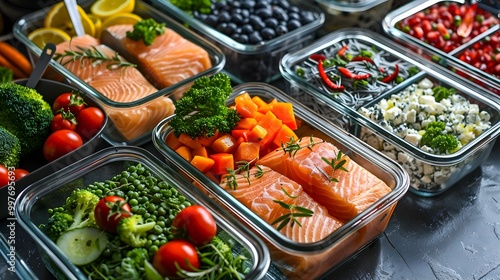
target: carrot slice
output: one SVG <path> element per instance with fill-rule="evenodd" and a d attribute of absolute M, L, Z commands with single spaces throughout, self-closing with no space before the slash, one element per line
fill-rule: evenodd
<path fill-rule="evenodd" d="M 31 73 L 33 69 L 32 65 L 26 56 L 13 46 L 5 42 L 0 41 L 0 54 L 5 58 L 10 61 L 10 63 L 16 66 L 21 72 L 19 78 L 24 77 L 28 77 Z"/>

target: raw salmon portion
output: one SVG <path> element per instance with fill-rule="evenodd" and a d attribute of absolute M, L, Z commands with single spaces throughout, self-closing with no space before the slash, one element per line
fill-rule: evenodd
<path fill-rule="evenodd" d="M 329 215 L 327 210 L 315 201 L 305 192 L 299 184 L 279 173 L 272 170 L 265 166 L 254 167 L 250 169 L 249 175 L 246 173 L 238 174 L 234 180 L 237 184 L 236 188 L 230 188 L 227 183 L 228 178 L 224 176 L 220 185 L 231 194 L 260 217 L 270 224 L 283 215 L 290 213 L 290 210 L 278 204 L 274 201 L 281 201 L 289 205 L 301 206 L 314 212 L 313 216 L 307 217 L 295 217 L 300 224 L 295 223 L 292 227 L 290 221 L 286 226 L 282 228 L 280 232 L 290 239 L 302 243 L 309 243 L 318 241 L 326 237 L 341 226 L 342 222 Z M 276 229 L 279 224 L 273 225 Z M 261 176 L 257 176 L 260 172 Z"/>
<path fill-rule="evenodd" d="M 316 201 L 325 207 L 331 215 L 345 221 L 351 219 L 383 196 L 392 190 L 381 180 L 345 155 L 340 159 L 347 161 L 344 165 L 345 171 L 339 169 L 335 170 L 323 160 L 336 159 L 340 150 L 332 144 L 315 137 L 305 137 L 296 142 L 301 147 L 295 154 L 286 153 L 281 149 L 272 152 L 259 159 L 256 164 L 267 166 L 302 185 L 307 193 Z M 338 182 L 332 181 L 334 177 Z"/>
<path fill-rule="evenodd" d="M 125 103 L 138 100 L 158 91 L 135 67 L 117 67 L 114 62 L 104 61 L 94 61 L 90 59 L 72 59 L 72 57 L 63 57 L 58 61 L 66 68 L 107 98 L 116 102 Z M 152 130 L 157 123 L 174 112 L 174 106 L 172 101 L 167 97 L 162 97 L 143 105 L 132 108 L 123 108 L 104 106 L 106 112 L 119 132 L 127 139 L 130 140 L 140 136 Z M 78 37 L 74 37 L 71 41 L 62 43 L 57 46 L 56 53 L 62 54 L 66 51 L 75 51 L 82 52 L 89 49 L 94 51 L 98 51 L 108 57 L 115 57 L 117 53 L 106 45 L 102 45 L 98 40 L 88 35 Z M 123 61 L 125 61 L 122 57 L 118 56 Z"/>
<path fill-rule="evenodd" d="M 126 33 L 133 30 L 133 25 L 115 25 L 107 28 L 101 37 L 103 42 L 117 50 L 129 60 L 137 64 L 144 75 L 158 88 L 164 88 L 178 83 L 203 71 L 210 68 L 212 65 L 210 58 L 206 50 L 186 39 L 174 31 L 168 28 L 164 28 L 164 34 L 157 36 L 149 46 L 144 44 L 142 40 L 136 41 L 126 37 Z"/>

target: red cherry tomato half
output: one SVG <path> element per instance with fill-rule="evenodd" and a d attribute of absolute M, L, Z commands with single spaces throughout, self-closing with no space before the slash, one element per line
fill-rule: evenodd
<path fill-rule="evenodd" d="M 213 239 L 217 232 L 217 225 L 211 213 L 204 207 L 200 205 L 193 205 L 183 209 L 177 214 L 172 223 L 175 234 L 180 235 L 191 241 L 196 246 L 200 246 L 208 243 Z"/>
<path fill-rule="evenodd" d="M 76 128 L 76 132 L 85 140 L 92 138 L 101 129 L 103 124 L 105 120 L 105 116 L 103 112 L 99 108 L 95 107 L 88 107 L 79 112 L 76 116 L 76 120 L 78 124 Z"/>
<path fill-rule="evenodd" d="M 168 242 L 161 246 L 155 255 L 153 259 L 153 266 L 161 275 L 165 277 L 170 276 L 175 276 L 177 271 L 175 263 L 179 264 L 179 267 L 187 271 L 192 271 L 191 266 L 199 269 L 200 263 L 199 258 L 196 249 L 190 242 L 183 240 L 173 240 Z"/>
<path fill-rule="evenodd" d="M 80 147 L 83 145 L 83 141 L 81 137 L 75 132 L 70 130 L 65 129 L 56 131 L 49 135 L 44 144 L 43 149 L 43 155 L 47 161 L 52 161 Z"/>
<path fill-rule="evenodd" d="M 64 111 L 59 112 L 61 113 L 56 113 L 51 122 L 50 127 L 51 131 L 54 132 L 58 130 L 66 129 L 70 130 L 75 131 L 77 126 L 76 119 L 72 113 Z"/>
<path fill-rule="evenodd" d="M 112 233 L 116 233 L 119 221 L 123 218 L 129 217 L 131 214 L 131 209 L 129 205 L 124 198 L 117 196 L 106 196 L 99 201 L 95 208 L 94 213 L 96 224 L 102 229 L 108 232 Z"/>
<path fill-rule="evenodd" d="M 9 182 L 9 174 L 8 169 L 4 166 L 0 164 L 0 187 L 7 186 Z"/>
<path fill-rule="evenodd" d="M 30 173 L 27 170 L 19 168 L 15 168 L 14 173 L 15 171 L 15 179 L 16 181 L 24 177 Z"/>
<path fill-rule="evenodd" d="M 58 112 L 60 109 L 64 109 L 65 111 L 69 110 L 71 112 L 75 115 L 85 108 L 86 104 L 82 96 L 77 93 L 72 92 L 68 92 L 62 94 L 57 97 L 53 103 L 52 109 L 54 113 Z"/>

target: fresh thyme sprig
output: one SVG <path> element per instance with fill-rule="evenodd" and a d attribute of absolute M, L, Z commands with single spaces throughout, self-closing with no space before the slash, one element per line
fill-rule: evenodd
<path fill-rule="evenodd" d="M 286 225 L 290 223 L 290 227 L 293 227 L 295 223 L 302 227 L 301 223 L 296 219 L 299 217 L 311 217 L 315 212 L 311 210 L 294 204 L 288 204 L 283 201 L 277 200 L 273 200 L 273 202 L 278 203 L 282 207 L 289 210 L 290 212 L 278 218 L 272 222 L 272 225 L 279 224 L 277 229 L 278 231 L 285 227 Z M 290 194 L 282 187 L 282 189 L 285 195 L 295 200 L 298 196 L 293 196 Z"/>
<path fill-rule="evenodd" d="M 336 158 L 332 158 L 331 161 L 324 157 L 320 158 L 327 164 L 333 168 L 333 171 L 339 170 L 347 172 L 349 171 L 343 166 L 346 164 L 347 160 L 343 158 L 344 154 L 340 151 L 336 154 Z M 331 182 L 339 182 L 337 178 L 328 176 L 325 172 L 325 171 L 317 167 L 320 172 Z"/>
<path fill-rule="evenodd" d="M 118 52 L 115 52 L 114 56 L 110 57 L 105 54 L 93 46 L 87 49 L 77 46 L 77 50 L 71 50 L 73 49 L 66 50 L 62 53 L 56 53 L 53 59 L 61 61 L 66 57 L 70 57 L 71 59 L 63 63 L 65 66 L 67 63 L 80 60 L 81 64 L 83 65 L 84 60 L 91 60 L 93 66 L 99 65 L 104 62 L 109 62 L 106 68 L 109 69 L 114 69 L 124 67 L 136 67 L 136 65 L 132 63 L 123 60 L 119 57 Z"/>
<path fill-rule="evenodd" d="M 250 173 L 250 167 L 251 169 L 253 163 L 256 159 L 253 160 L 249 162 L 247 161 L 240 161 L 236 162 L 237 166 L 239 166 L 235 169 L 228 169 L 228 174 L 226 174 L 224 178 L 226 179 L 226 186 L 230 189 L 235 191 L 238 186 L 236 175 L 241 174 L 243 173 L 243 177 L 245 177 L 246 178 L 249 185 L 251 184 L 250 179 L 251 174 Z M 262 167 L 258 166 L 258 170 L 255 175 L 258 178 L 262 177 L 263 173 Z"/>
<path fill-rule="evenodd" d="M 310 138 L 310 143 L 306 145 L 302 146 L 300 145 L 301 141 L 293 138 L 295 137 L 291 137 L 289 141 L 285 144 L 281 143 L 281 148 L 284 152 L 284 155 L 288 153 L 290 157 L 294 157 L 298 151 L 304 148 L 311 150 L 313 146 L 322 143 L 326 141 L 322 140 L 321 142 L 315 142 L 313 137 L 311 135 Z"/>

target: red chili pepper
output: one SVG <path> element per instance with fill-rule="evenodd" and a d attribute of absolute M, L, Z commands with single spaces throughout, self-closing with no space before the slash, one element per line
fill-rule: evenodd
<path fill-rule="evenodd" d="M 348 45 L 343 46 L 338 52 L 338 55 L 341 57 L 345 57 L 345 54 L 348 48 Z"/>
<path fill-rule="evenodd" d="M 309 58 L 315 61 L 321 61 L 326 59 L 326 57 L 324 55 L 320 54 L 311 54 Z"/>
<path fill-rule="evenodd" d="M 375 64 L 373 60 L 371 58 L 359 56 L 355 56 L 357 57 L 353 57 L 351 61 L 364 61 L 368 62 L 372 64 Z"/>
<path fill-rule="evenodd" d="M 345 76 L 348 78 L 356 80 L 363 80 L 368 78 L 372 76 L 371 75 L 370 73 L 360 74 L 356 74 L 352 72 L 348 69 L 343 67 L 338 67 L 337 69 Z"/>
<path fill-rule="evenodd" d="M 461 23 L 457 29 L 457 35 L 461 36 L 462 37 L 468 37 L 472 31 L 473 27 L 473 23 L 477 8 L 477 2 L 474 3 L 468 7 L 464 15 Z"/>
<path fill-rule="evenodd" d="M 395 66 L 395 69 L 393 73 L 388 76 L 384 77 L 381 81 L 385 83 L 388 83 L 392 81 L 398 76 L 399 72 L 399 67 L 397 63 Z"/>
<path fill-rule="evenodd" d="M 337 91 L 342 91 L 344 90 L 344 86 L 342 85 L 338 85 L 332 81 L 324 70 L 323 63 L 321 59 L 319 62 L 318 60 L 318 66 L 317 66 L 319 74 L 321 78 L 326 85 L 330 88 Z"/>

